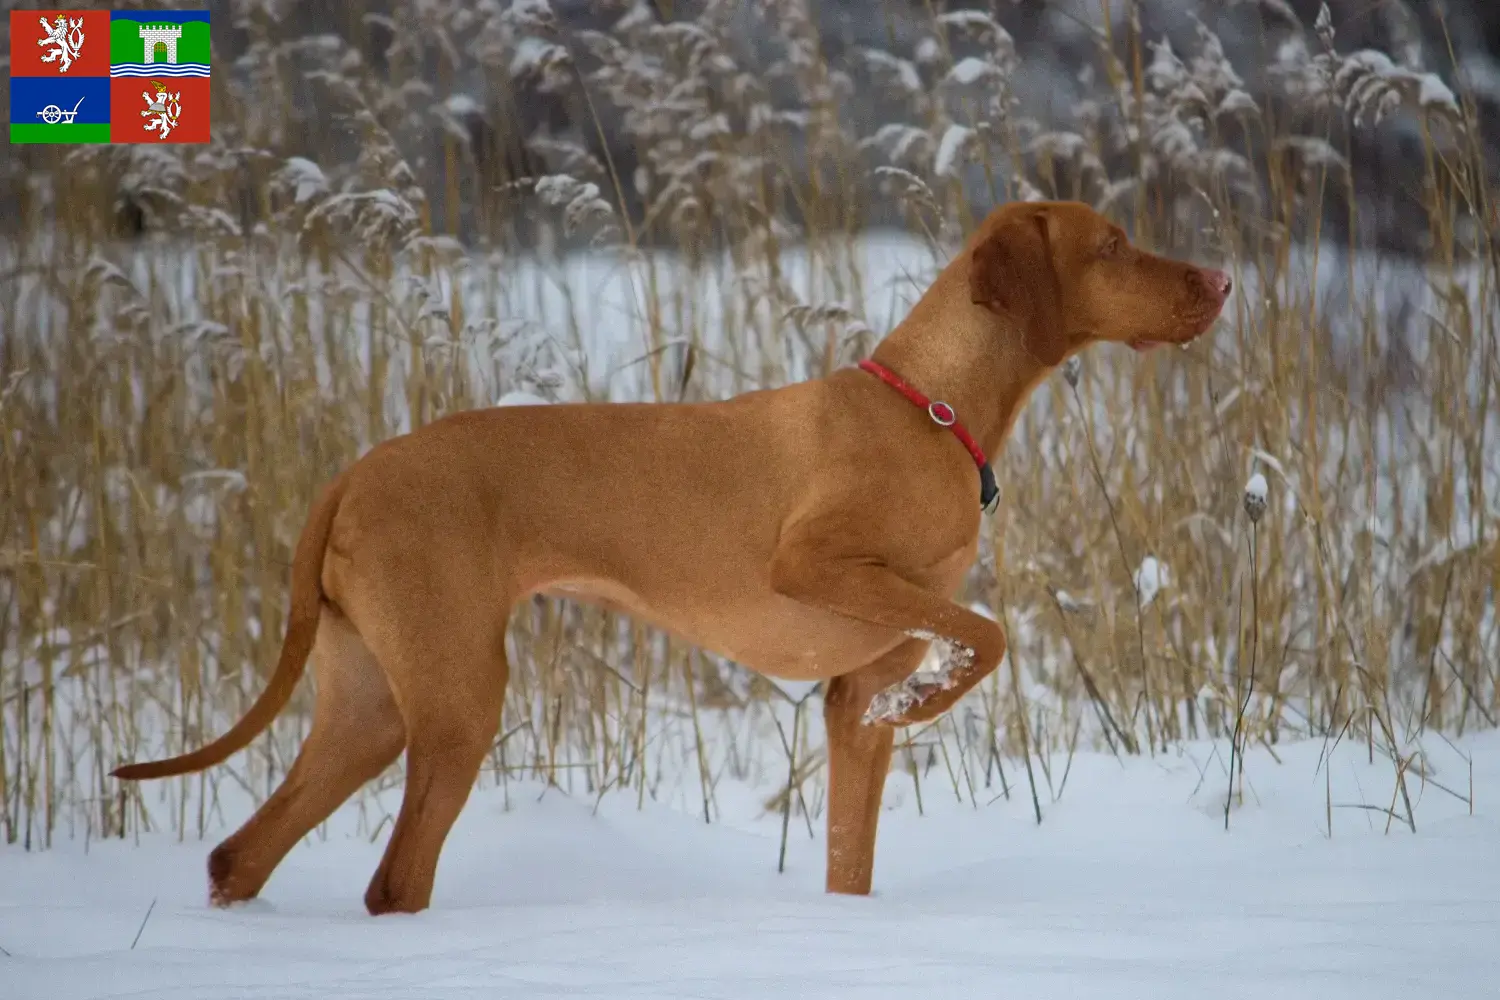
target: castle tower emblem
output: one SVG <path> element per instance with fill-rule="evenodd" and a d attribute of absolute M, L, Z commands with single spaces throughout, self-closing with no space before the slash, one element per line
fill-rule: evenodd
<path fill-rule="evenodd" d="M 151 24 L 139 26 L 139 34 L 144 43 L 144 63 L 148 65 L 157 64 L 156 54 L 159 46 L 164 49 L 164 63 L 172 65 L 177 64 L 177 46 L 183 31 L 181 24 Z"/>

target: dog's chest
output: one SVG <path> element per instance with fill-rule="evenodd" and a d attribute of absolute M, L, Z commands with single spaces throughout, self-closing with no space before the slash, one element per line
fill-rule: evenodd
<path fill-rule="evenodd" d="M 950 539 L 946 544 L 933 545 L 922 560 L 916 563 L 917 569 L 911 574 L 913 582 L 927 589 L 949 595 L 956 591 L 963 581 L 977 554 L 978 548 L 977 534 L 955 546 Z"/>

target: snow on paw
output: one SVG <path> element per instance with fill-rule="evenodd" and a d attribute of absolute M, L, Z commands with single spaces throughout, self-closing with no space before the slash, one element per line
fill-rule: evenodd
<path fill-rule="evenodd" d="M 877 693 L 872 699 L 862 721 L 866 725 L 902 726 L 908 724 L 910 714 L 921 707 L 922 703 L 942 686 L 914 674 L 902 682 Z"/>

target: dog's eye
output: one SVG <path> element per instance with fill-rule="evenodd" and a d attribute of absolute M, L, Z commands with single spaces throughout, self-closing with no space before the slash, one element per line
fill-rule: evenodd
<path fill-rule="evenodd" d="M 1118 255 L 1120 248 L 1120 239 L 1116 236 L 1110 236 L 1104 243 L 1101 249 L 1101 255 L 1105 257 L 1114 257 Z"/>

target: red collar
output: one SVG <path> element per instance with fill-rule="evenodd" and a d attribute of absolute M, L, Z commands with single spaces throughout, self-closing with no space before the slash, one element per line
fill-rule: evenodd
<path fill-rule="evenodd" d="M 981 479 L 981 506 L 988 511 L 998 496 L 998 488 L 993 471 L 984 453 L 972 436 L 958 421 L 953 407 L 942 401 L 932 401 L 888 369 L 873 360 L 866 359 L 859 362 L 858 367 L 882 380 L 915 405 L 924 409 L 935 423 L 950 430 L 966 448 L 979 470 Z"/>

